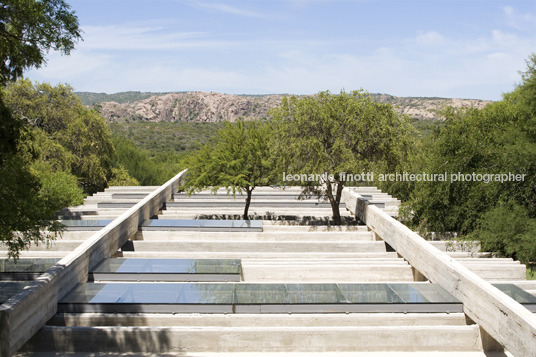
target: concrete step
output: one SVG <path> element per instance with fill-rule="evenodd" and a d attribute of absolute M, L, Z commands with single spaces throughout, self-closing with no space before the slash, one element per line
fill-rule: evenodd
<path fill-rule="evenodd" d="M 298 215 L 295 211 L 291 213 L 286 213 L 277 211 L 279 212 L 249 212 L 249 219 L 271 219 L 274 217 L 281 220 L 290 220 L 311 221 L 320 221 L 324 222 L 331 221 L 332 217 L 332 213 L 326 214 L 302 214 Z M 232 219 L 242 219 L 243 212 L 225 213 L 215 211 L 213 212 L 181 213 L 173 214 L 162 214 L 158 215 L 158 218 L 163 219 L 177 219 L 181 220 L 196 219 L 229 219 L 229 215 L 233 217 Z M 349 217 L 353 218 L 350 213 L 343 214 L 341 211 L 341 217 Z"/>
<path fill-rule="evenodd" d="M 154 191 L 159 188 L 161 187 L 159 186 L 111 186 L 107 188 L 103 191 L 108 193 L 115 192 L 130 192 L 134 193 L 145 192 L 150 193 Z"/>
<path fill-rule="evenodd" d="M 483 264 L 492 263 L 513 263 L 520 264 L 520 262 L 519 261 L 515 261 L 511 258 L 503 258 L 481 257 L 461 257 L 456 259 L 462 263 L 463 264 L 468 264 L 479 263 Z"/>
<path fill-rule="evenodd" d="M 403 259 L 394 257 L 358 257 L 356 258 L 328 258 L 322 259 L 300 258 L 284 258 L 262 259 L 242 259 L 243 263 L 265 265 L 267 264 L 280 265 L 299 264 L 306 265 L 335 264 L 333 265 L 342 264 L 395 264 L 408 265 L 408 262 Z"/>
<path fill-rule="evenodd" d="M 463 258 L 490 258 L 492 257 L 492 253 L 488 252 L 446 252 L 450 257 L 458 259 Z"/>
<path fill-rule="evenodd" d="M 391 351 L 373 352 L 286 352 L 284 354 L 280 352 L 189 352 L 185 354 L 184 352 L 174 352 L 159 353 L 158 356 L 163 357 L 266 357 L 333 357 L 335 353 L 337 357 L 452 357 L 452 352 L 441 352 L 433 351 L 419 352 L 415 351 L 411 352 L 395 352 Z M 85 352 L 62 353 L 48 352 L 45 353 L 41 352 L 33 353 L 28 351 L 23 353 L 16 353 L 13 357 L 97 357 L 95 353 Z M 456 351 L 456 357 L 514 357 L 508 352 L 474 352 Z M 155 353 L 98 353 L 98 357 L 155 357 Z"/>
<path fill-rule="evenodd" d="M 370 257 L 396 257 L 396 253 L 392 252 L 369 252 L 365 253 L 361 252 L 260 252 L 256 251 L 250 252 L 241 251 L 233 252 L 185 252 L 163 251 L 156 252 L 154 251 L 124 251 L 119 255 L 128 258 L 165 258 L 188 259 L 279 259 L 283 258 L 292 259 L 348 259 Z"/>
<path fill-rule="evenodd" d="M 479 330 L 476 325 L 466 326 L 353 326 L 290 327 L 282 326 L 258 327 L 253 326 L 237 327 L 205 326 L 201 327 L 177 326 L 162 327 L 126 326 L 69 327 L 45 326 L 24 346 L 23 350 L 37 351 L 92 352 L 148 352 L 152 353 L 173 352 L 263 352 L 372 351 L 482 351 L 479 335 Z"/>
<path fill-rule="evenodd" d="M 230 239 L 226 241 L 205 239 L 194 242 L 164 241 L 131 241 L 133 246 L 133 250 L 139 252 L 167 252 L 171 251 L 180 252 L 286 252 L 306 253 L 311 252 L 337 252 L 341 253 L 350 252 L 385 252 L 386 248 L 385 243 L 380 241 L 374 242 L 363 242 L 331 241 L 327 242 L 315 241 L 296 241 L 274 242 L 263 242 L 240 239 Z M 52 247 L 60 250 L 67 246 L 72 242 L 81 243 L 74 241 L 67 242 L 58 242 Z"/>
<path fill-rule="evenodd" d="M 331 208 L 331 204 L 327 201 L 309 200 L 300 200 L 285 198 L 276 199 L 270 198 L 262 198 L 252 197 L 250 204 L 250 208 L 260 208 L 258 207 L 268 208 L 272 207 L 277 208 Z M 166 206 L 168 209 L 173 208 L 200 208 L 223 207 L 239 207 L 243 208 L 245 204 L 245 200 L 243 198 L 237 199 L 203 199 L 203 200 L 187 198 L 179 198 L 166 202 Z M 345 204 L 341 202 L 340 207 L 344 208 Z"/>
<path fill-rule="evenodd" d="M 112 220 L 118 217 L 121 214 L 108 214 L 102 213 L 104 214 L 94 215 L 82 215 L 76 218 L 76 219 L 83 220 L 99 220 L 110 219 Z M 60 219 L 65 219 L 65 218 L 69 219 L 69 217 L 61 217 L 61 216 L 57 218 Z"/>
<path fill-rule="evenodd" d="M 446 252 L 475 252 L 473 253 L 479 252 L 480 248 L 480 242 L 472 241 L 427 241 L 432 245 L 441 251 Z"/>
<path fill-rule="evenodd" d="M 63 258 L 68 254 L 72 251 L 58 251 L 50 250 L 52 251 L 46 250 L 32 250 L 28 251 L 21 251 L 19 257 L 22 258 Z M 0 258 L 8 258 L 8 250 L 0 250 Z"/>
<path fill-rule="evenodd" d="M 495 264 L 490 263 L 486 264 L 463 264 L 470 270 L 478 275 L 484 279 L 489 280 L 499 281 L 504 280 L 521 280 L 526 279 L 526 269 L 525 265 L 512 263 L 510 264 L 501 263 Z"/>
<path fill-rule="evenodd" d="M 329 208 L 294 208 L 296 209 L 277 207 L 253 207 L 249 209 L 248 214 L 253 215 L 253 214 L 264 215 L 268 213 L 283 215 L 311 216 L 320 215 L 332 215 L 332 210 Z M 227 207 L 224 206 L 220 207 L 186 207 L 178 209 L 176 208 L 167 208 L 162 211 L 162 215 L 165 216 L 181 214 L 190 214 L 194 213 L 205 214 L 243 214 L 244 208 L 242 207 Z M 340 211 L 341 216 L 344 213 L 350 214 L 350 212 L 342 209 Z"/>
<path fill-rule="evenodd" d="M 361 313 L 339 314 L 174 314 L 132 314 L 70 313 L 68 314 L 57 314 L 49 321 L 47 325 L 64 326 L 162 326 L 205 326 L 240 327 L 255 326 L 259 327 L 280 326 L 308 326 L 312 327 L 319 326 L 466 326 L 465 313 L 409 313 L 405 314 L 397 313 Z"/>
<path fill-rule="evenodd" d="M 296 282 L 335 283 L 366 282 L 400 282 L 398 281 L 410 282 L 414 281 L 412 269 L 408 264 L 388 264 L 390 263 L 374 264 L 363 263 L 359 264 L 289 264 L 285 265 L 279 264 L 249 264 L 246 262 L 242 262 L 243 282 L 298 283 Z"/>
<path fill-rule="evenodd" d="M 72 251 L 82 243 L 80 240 L 73 240 L 59 239 L 54 241 L 49 245 L 45 244 L 33 245 L 30 247 L 30 251 L 34 252 L 39 251 Z M 7 246 L 3 243 L 0 243 L 0 250 L 5 250 Z"/>
<path fill-rule="evenodd" d="M 284 231 L 309 232 L 325 232 L 323 231 L 333 232 L 342 231 L 340 232 L 353 231 L 369 231 L 368 227 L 362 225 L 360 226 L 331 226 L 319 225 L 315 226 L 307 225 L 300 225 L 284 224 L 284 222 L 270 221 L 263 221 L 263 231 L 267 232 L 276 231 L 280 232 Z"/>
<path fill-rule="evenodd" d="M 85 240 L 96 234 L 96 231 L 64 231 L 62 234 L 62 239 L 71 240 Z"/>
<path fill-rule="evenodd" d="M 143 231 L 138 233 L 131 239 L 136 240 L 152 241 L 157 240 L 184 241 L 197 241 L 210 240 L 227 241 L 231 240 L 266 241 L 276 241 L 280 242 L 291 241 L 322 241 L 326 242 L 335 241 L 346 241 L 350 242 L 361 241 L 373 241 L 373 236 L 372 232 L 282 232 L 205 232 L 183 231 Z"/>

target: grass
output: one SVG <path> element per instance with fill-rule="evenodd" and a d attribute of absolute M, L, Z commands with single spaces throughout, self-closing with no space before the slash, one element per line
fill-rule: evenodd
<path fill-rule="evenodd" d="M 526 278 L 528 280 L 536 280 L 536 265 L 529 265 L 529 264 L 527 265 Z"/>

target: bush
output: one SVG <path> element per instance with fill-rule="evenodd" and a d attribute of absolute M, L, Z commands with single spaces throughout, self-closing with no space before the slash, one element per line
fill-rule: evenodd
<path fill-rule="evenodd" d="M 469 235 L 470 238 L 480 240 L 482 245 L 482 250 L 496 252 L 503 256 L 511 257 L 525 263 L 536 261 L 536 220 L 529 217 L 527 209 L 512 201 L 505 203 L 501 203 L 494 208 L 485 213 L 480 220 L 477 229 Z"/>

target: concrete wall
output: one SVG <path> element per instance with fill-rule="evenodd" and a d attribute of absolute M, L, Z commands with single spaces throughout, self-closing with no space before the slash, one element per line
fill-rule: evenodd
<path fill-rule="evenodd" d="M 0 306 L 0 356 L 10 356 L 30 338 L 57 312 L 57 302 L 78 284 L 87 281 L 88 271 L 105 258 L 109 257 L 115 252 L 134 234 L 138 231 L 138 226 L 145 220 L 157 213 L 166 201 L 170 199 L 185 175 L 185 169 L 149 195 L 85 241 L 72 252 L 48 270 L 23 290 Z"/>
<path fill-rule="evenodd" d="M 348 209 L 391 246 L 415 268 L 431 281 L 439 284 L 457 298 L 464 303 L 464 312 L 510 352 L 517 356 L 536 356 L 536 318 L 528 310 L 456 261 L 443 252 L 435 248 L 416 233 L 378 208 L 370 205 L 356 193 L 346 189 L 343 193 L 343 199 Z"/>

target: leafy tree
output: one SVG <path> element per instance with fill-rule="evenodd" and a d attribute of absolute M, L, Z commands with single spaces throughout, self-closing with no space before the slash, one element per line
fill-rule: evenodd
<path fill-rule="evenodd" d="M 79 202 L 81 196 L 74 176 L 70 173 L 54 166 L 62 166 L 61 157 L 65 157 L 66 151 L 57 145 L 52 145 L 43 150 L 37 145 L 28 144 L 30 138 L 43 139 L 43 142 L 51 143 L 32 128 L 37 121 L 19 119 L 39 119 L 20 116 L 12 112 L 6 104 L 4 89 L 8 82 L 19 78 L 24 71 L 32 67 L 40 67 L 45 61 L 45 54 L 50 50 L 58 50 L 65 54 L 69 53 L 80 36 L 77 18 L 63 0 L 7 0 L 0 3 L 0 138 L 0 216 L 0 238 L 8 247 L 10 256 L 16 259 L 20 250 L 28 247 L 32 243 L 47 242 L 55 237 L 61 230 L 61 225 L 54 220 L 56 210 L 66 202 Z M 48 155 L 55 156 L 55 163 L 49 162 L 46 166 L 47 171 L 36 171 Z M 43 233 L 44 229 L 50 233 Z"/>
<path fill-rule="evenodd" d="M 281 106 L 271 111 L 275 127 L 272 144 L 274 148 L 274 156 L 279 164 L 279 171 L 294 174 L 319 175 L 328 174 L 319 181 L 307 178 L 300 183 L 304 186 L 303 194 L 308 195 L 312 194 L 328 198 L 332 208 L 334 223 L 341 224 L 339 206 L 343 188 L 350 182 L 340 173 L 355 174 L 376 170 L 385 171 L 394 170 L 404 159 L 410 147 L 410 140 L 412 129 L 407 117 L 398 115 L 391 105 L 374 102 L 367 93 L 356 91 L 349 93 L 343 91 L 338 95 L 334 95 L 327 91 L 311 97 L 291 97 L 283 99 Z"/>
<path fill-rule="evenodd" d="M 246 196 L 243 218 L 248 220 L 248 212 L 254 187 L 268 184 L 271 176 L 271 168 L 269 152 L 269 144 L 270 128 L 268 124 L 258 121 L 245 122 L 241 120 L 234 123 L 228 123 L 218 132 L 213 140 L 204 146 L 190 158 L 188 165 L 188 177 L 185 188 L 189 194 L 208 187 L 214 192 L 221 187 L 227 188 L 228 192 L 233 194 L 245 192 Z"/>
<path fill-rule="evenodd" d="M 477 224 L 477 228 L 469 234 L 470 238 L 481 241 L 483 251 L 490 251 L 498 253 L 503 256 L 509 256 L 527 263 L 536 261 L 536 220 L 530 217 L 526 208 L 518 204 L 515 201 L 511 200 L 506 202 L 500 202 L 494 207 L 484 213 Z"/>
<path fill-rule="evenodd" d="M 16 118 L 21 122 L 28 123 L 23 129 L 27 138 L 23 143 L 22 153 L 38 150 L 41 161 L 46 161 L 53 165 L 55 170 L 67 170 L 77 176 L 85 192 L 92 193 L 107 187 L 107 180 L 111 174 L 111 162 L 114 150 L 111 139 L 111 135 L 104 118 L 94 111 L 87 109 L 73 92 L 71 87 L 66 85 L 52 86 L 48 83 L 34 84 L 28 80 L 21 80 L 8 85 L 5 91 L 5 100 Z"/>
<path fill-rule="evenodd" d="M 0 119 L 2 134 L 7 134 L 2 141 L 2 149 L 0 153 L 0 241 L 4 242 L 8 248 L 9 257 L 17 258 L 20 250 L 27 248 L 32 243 L 47 242 L 55 237 L 61 230 L 61 225 L 54 220 L 56 210 L 61 208 L 50 200 L 53 194 L 47 187 L 43 191 L 39 180 L 30 170 L 27 160 L 19 155 L 17 151 L 17 143 L 19 139 L 19 124 L 11 115 L 10 111 L 3 103 L 0 91 Z M 47 230 L 49 233 L 45 234 L 40 231 Z"/>
<path fill-rule="evenodd" d="M 444 114 L 446 118 L 444 125 L 436 129 L 423 146 L 424 150 L 413 168 L 421 172 L 456 174 L 525 174 L 524 179 L 504 182 L 476 180 L 451 182 L 450 178 L 443 182 L 418 182 L 413 185 L 409 201 L 405 203 L 408 222 L 424 231 L 454 231 L 463 236 L 480 240 L 483 248 L 527 262 L 536 260 L 536 238 L 536 163 L 534 159 L 536 155 L 536 85 L 536 56 L 532 55 L 527 62 L 528 70 L 522 74 L 522 81 L 514 91 L 505 95 L 503 100 L 491 104 L 482 109 L 447 109 Z"/>
<path fill-rule="evenodd" d="M 39 67 L 45 63 L 45 55 L 50 50 L 57 50 L 65 54 L 69 54 L 75 44 L 81 37 L 78 20 L 74 12 L 70 10 L 70 6 L 64 0 L 5 0 L 0 3 L 0 85 L 5 85 L 9 81 L 15 80 L 21 76 L 24 71 L 32 67 Z"/>
<path fill-rule="evenodd" d="M 113 166 L 116 167 L 115 175 L 119 174 L 119 170 L 123 169 L 125 171 L 121 175 L 127 174 L 131 177 L 127 181 L 135 180 L 142 185 L 160 185 L 164 183 L 179 171 L 181 166 L 178 155 L 171 153 L 162 153 L 158 155 L 151 156 L 149 152 L 139 148 L 135 143 L 121 135 L 116 135 L 113 135 L 113 142 L 115 149 L 115 153 L 113 159 Z M 115 183 L 110 182 L 110 185 L 115 185 Z"/>
<path fill-rule="evenodd" d="M 138 186 L 140 185 L 138 180 L 130 176 L 128 172 L 124 167 L 120 166 L 112 168 L 112 176 L 109 182 L 110 187 L 111 186 Z"/>

